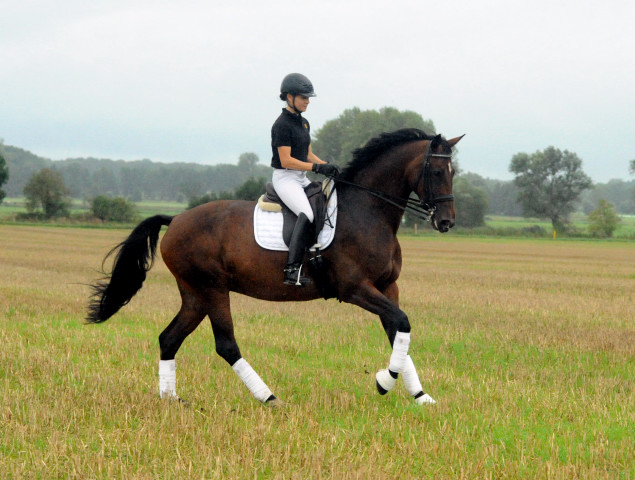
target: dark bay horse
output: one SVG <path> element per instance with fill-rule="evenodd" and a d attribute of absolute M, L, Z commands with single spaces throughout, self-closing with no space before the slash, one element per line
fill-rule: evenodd
<path fill-rule="evenodd" d="M 159 215 L 143 220 L 125 240 L 109 253 L 117 252 L 111 274 L 94 285 L 87 321 L 93 323 L 106 321 L 131 299 L 141 287 L 154 258 L 161 226 L 170 225 L 160 244 L 162 259 L 176 279 L 182 302 L 180 311 L 159 337 L 160 350 L 159 377 L 161 397 L 176 398 L 175 355 L 185 339 L 208 315 L 213 329 L 216 351 L 234 370 L 255 397 L 263 403 L 276 403 L 276 398 L 258 375 L 242 356 L 235 339 L 230 307 L 230 291 L 269 301 L 306 301 L 326 297 L 350 303 L 378 315 L 393 348 L 388 367 L 376 374 L 377 389 L 383 395 L 394 387 L 398 374 L 402 373 L 407 390 L 417 403 L 436 403 L 423 390 L 408 350 L 410 341 L 410 324 L 407 316 L 399 307 L 399 292 L 397 284 L 402 262 L 397 233 L 412 191 L 418 195 L 420 208 L 425 211 L 433 227 L 440 232 L 447 232 L 454 224 L 452 149 L 462 136 L 449 140 L 414 129 L 404 129 L 378 136 L 353 152 L 353 160 L 336 180 L 338 201 L 337 226 L 332 244 L 322 252 L 324 268 L 319 276 L 309 271 L 315 282 L 304 288 L 282 284 L 287 252 L 263 250 L 255 241 L 253 223 L 255 203 L 247 201 L 218 201 L 199 206 L 174 217 Z"/>

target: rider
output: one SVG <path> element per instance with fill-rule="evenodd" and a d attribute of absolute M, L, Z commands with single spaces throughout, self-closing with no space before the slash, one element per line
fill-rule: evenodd
<path fill-rule="evenodd" d="M 316 96 L 311 81 L 305 76 L 298 73 L 291 73 L 284 77 L 281 86 L 280 99 L 286 102 L 286 106 L 271 128 L 272 159 L 271 165 L 274 169 L 272 180 L 274 188 L 281 199 L 298 217 L 290 240 L 288 261 L 284 271 L 284 284 L 302 286 L 312 281 L 301 275 L 302 265 L 305 252 L 311 240 L 310 233 L 314 216 L 304 189 L 310 182 L 306 175 L 307 170 L 330 176 L 336 176 L 339 172 L 338 167 L 323 161 L 312 152 L 309 122 L 301 114 L 306 111 L 310 102 L 308 98 Z"/>

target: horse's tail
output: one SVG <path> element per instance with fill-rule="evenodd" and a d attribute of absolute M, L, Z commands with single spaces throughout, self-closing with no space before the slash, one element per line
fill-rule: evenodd
<path fill-rule="evenodd" d="M 157 215 L 146 219 L 139 224 L 124 241 L 112 249 L 104 258 L 104 262 L 113 253 L 117 252 L 111 273 L 91 286 L 93 290 L 92 299 L 89 305 L 87 319 L 88 323 L 100 323 L 105 321 L 113 315 L 123 306 L 127 304 L 142 286 L 148 272 L 152 266 L 156 250 L 160 230 L 163 225 L 169 225 L 173 217 L 162 215 Z"/>

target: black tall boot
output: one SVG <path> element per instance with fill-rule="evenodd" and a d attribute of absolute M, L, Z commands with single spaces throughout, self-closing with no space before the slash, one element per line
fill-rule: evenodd
<path fill-rule="evenodd" d="M 284 279 L 283 283 L 289 285 L 303 286 L 312 283 L 311 279 L 306 277 L 302 276 L 302 266 L 305 253 L 312 240 L 312 234 L 313 226 L 311 222 L 303 212 L 298 217 L 290 240 L 288 261 L 284 271 Z"/>

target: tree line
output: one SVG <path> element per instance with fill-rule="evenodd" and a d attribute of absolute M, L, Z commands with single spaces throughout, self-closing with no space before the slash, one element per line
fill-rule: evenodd
<path fill-rule="evenodd" d="M 5 191 L 0 191 L 0 202 L 4 193 L 11 197 L 26 195 L 29 182 L 36 173 L 45 170 L 56 173 L 64 187 L 64 195 L 93 202 L 95 198 L 122 198 L 128 201 L 156 200 L 186 202 L 191 206 L 219 198 L 255 199 L 271 175 L 271 167 L 260 164 L 257 154 L 247 152 L 240 155 L 237 164 L 205 165 L 189 163 L 159 163 L 148 160 L 118 161 L 90 158 L 79 158 L 56 161 L 43 158 L 16 147 L 4 146 L 0 143 L 0 185 Z M 565 228 L 569 214 L 576 209 L 588 214 L 604 201 L 620 214 L 635 214 L 635 181 L 612 180 L 606 184 L 592 185 L 591 179 L 582 171 L 582 162 L 575 153 L 549 147 L 531 154 L 519 153 L 511 159 L 510 170 L 517 177 L 512 181 L 487 179 L 473 173 L 462 172 L 456 160 L 454 169 L 459 172 L 454 183 L 457 211 L 457 224 L 469 227 L 482 225 L 486 214 L 517 216 L 522 215 L 550 219 L 556 229 Z M 327 122 L 314 134 L 313 149 L 322 158 L 344 167 L 350 159 L 350 152 L 381 132 L 408 127 L 421 129 L 429 133 L 435 133 L 434 124 L 417 113 L 386 107 L 378 111 L 355 108 L 346 110 L 337 118 Z M 630 162 L 631 173 L 635 173 L 634 161 Z M 406 223 L 414 221 L 407 216 Z"/>
<path fill-rule="evenodd" d="M 236 164 L 205 165 L 190 163 L 161 163 L 148 160 L 129 161 L 89 158 L 77 158 L 55 161 L 37 156 L 23 149 L 6 145 L 3 150 L 9 172 L 9 179 L 3 188 L 8 197 L 21 197 L 25 186 L 33 174 L 45 168 L 59 172 L 69 191 L 70 198 L 89 199 L 99 195 L 121 196 L 135 202 L 146 200 L 154 200 L 187 202 L 189 198 L 209 192 L 218 192 L 232 190 L 250 178 L 271 177 L 271 167 L 257 164 L 258 156 L 252 153 L 243 153 Z"/>

